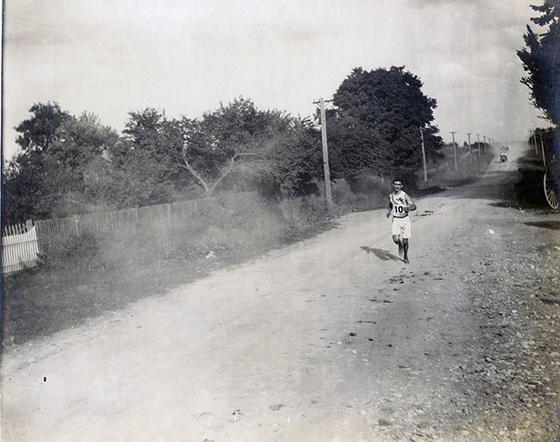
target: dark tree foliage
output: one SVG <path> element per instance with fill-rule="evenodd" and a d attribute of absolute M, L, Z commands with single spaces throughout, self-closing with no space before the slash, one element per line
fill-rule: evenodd
<path fill-rule="evenodd" d="M 71 117 L 69 113 L 61 109 L 57 102 L 51 103 L 49 102 L 45 104 L 39 103 L 34 104 L 29 110 L 32 115 L 32 117 L 23 121 L 14 129 L 21 134 L 17 137 L 16 141 L 21 147 L 23 151 L 33 150 L 46 151 L 50 146 L 55 138 L 57 130 L 63 122 L 69 120 Z"/>
<path fill-rule="evenodd" d="M 520 81 L 529 87 L 533 104 L 543 111 L 549 120 L 557 126 L 560 122 L 560 0 L 545 0 L 543 5 L 538 6 L 532 5 L 532 9 L 539 12 L 541 16 L 530 18 L 533 23 L 545 28 L 545 32 L 539 34 L 534 32 L 528 24 L 527 33 L 523 36 L 527 47 L 517 52 L 528 75 Z"/>
<path fill-rule="evenodd" d="M 78 194 L 87 195 L 87 188 L 84 178 L 84 171 L 90 161 L 102 156 L 103 152 L 119 140 L 118 134 L 112 129 L 101 124 L 94 114 L 84 113 L 78 118 L 73 117 L 62 124 L 57 133 L 57 137 L 50 150 L 48 159 L 57 163 L 60 167 L 59 173 L 64 176 L 68 189 L 72 189 Z"/>
<path fill-rule="evenodd" d="M 36 104 L 30 109 L 31 117 L 15 128 L 21 135 L 16 139 L 23 150 L 6 165 L 4 175 L 5 197 L 5 222 L 20 222 L 30 218 L 42 218 L 62 216 L 91 209 L 93 204 L 92 196 L 88 189 L 85 171 L 89 162 L 101 155 L 103 150 L 118 139 L 118 135 L 111 129 L 100 124 L 95 116 L 85 113 L 77 119 L 59 108 L 59 104 Z"/>
<path fill-rule="evenodd" d="M 441 138 L 437 135 L 437 128 L 431 125 L 436 102 L 422 93 L 420 80 L 402 67 L 392 67 L 388 69 L 380 69 L 365 71 L 361 68 L 355 68 L 339 87 L 334 96 L 335 111 L 330 113 L 328 124 L 333 160 L 332 165 L 336 176 L 350 176 L 366 171 L 372 172 L 387 176 L 397 173 L 410 175 L 421 166 L 421 140 L 420 129 L 423 128 L 427 155 L 431 160 L 439 159 L 442 145 Z"/>
<path fill-rule="evenodd" d="M 183 118 L 181 122 L 184 133 L 183 165 L 195 178 L 206 194 L 212 194 L 216 189 L 253 188 L 266 182 L 267 188 L 290 194 L 301 193 L 306 184 L 316 178 L 317 157 L 320 153 L 320 140 L 310 123 L 304 120 L 297 119 L 276 110 L 262 111 L 257 109 L 251 100 L 239 98 L 226 105 L 221 105 L 216 111 L 206 113 L 200 121 Z"/>
<path fill-rule="evenodd" d="M 374 129 L 356 117 L 351 115 L 329 111 L 327 115 L 327 123 L 329 151 L 329 161 L 331 168 L 331 174 L 334 179 L 348 177 L 359 173 L 365 170 L 376 171 L 382 160 L 382 152 L 387 149 L 387 144 Z"/>
<path fill-rule="evenodd" d="M 51 199 L 46 193 L 44 187 L 44 183 L 47 172 L 43 156 L 37 151 L 30 151 L 18 155 L 11 160 L 4 168 L 3 178 L 4 200 L 4 217 L 6 225 L 27 220 L 33 218 L 46 218 L 50 216 Z"/>
<path fill-rule="evenodd" d="M 160 111 L 150 108 L 130 114 L 122 137 L 110 128 L 100 124 L 95 116 L 85 113 L 77 118 L 60 109 L 57 104 L 35 105 L 30 109 L 32 116 L 17 127 L 21 135 L 18 140 L 23 150 L 6 165 L 4 177 L 7 222 L 63 216 L 104 208 L 136 207 L 210 195 L 222 190 L 255 190 L 264 188 L 267 195 L 300 195 L 322 176 L 320 135 L 310 121 L 297 118 L 276 110 L 259 111 L 250 100 L 241 98 L 203 115 L 202 119 L 167 119 Z"/>
<path fill-rule="evenodd" d="M 311 181 L 317 179 L 320 149 L 320 140 L 311 125 L 278 111 L 262 111 L 257 109 L 251 100 L 240 98 L 226 105 L 222 105 L 215 111 L 205 113 L 201 119 L 191 119 L 184 117 L 177 119 L 168 119 L 159 111 L 149 108 L 139 112 L 132 112 L 124 130 L 124 137 L 109 147 L 110 163 L 98 160 L 88 169 L 91 185 L 106 204 L 119 208 L 163 203 L 179 199 L 203 197 L 223 190 L 254 190 L 264 185 L 269 191 L 297 194 Z M 309 144 L 319 142 L 312 149 Z M 309 159 L 313 156 L 318 158 L 314 162 Z"/>
<path fill-rule="evenodd" d="M 304 195 L 316 190 L 316 182 L 323 178 L 322 165 L 322 153 L 320 134 L 315 128 L 312 121 L 278 114 L 267 144 L 267 151 L 266 155 L 268 167 L 265 174 L 261 177 L 260 185 L 264 186 L 265 193 L 272 195 L 297 196 Z"/>
<path fill-rule="evenodd" d="M 221 104 L 216 111 L 204 113 L 202 120 L 182 119 L 183 138 L 182 163 L 194 178 L 197 184 L 203 188 L 205 194 L 212 194 L 229 175 L 249 174 L 252 168 L 256 175 L 262 170 L 263 150 L 262 146 L 272 123 L 272 112 L 258 111 L 251 100 L 239 98 L 226 105 Z"/>
<path fill-rule="evenodd" d="M 118 207 L 135 207 L 169 202 L 174 200 L 188 184 L 189 180 L 185 173 L 181 171 L 172 153 L 180 151 L 182 143 L 181 133 L 173 122 L 166 119 L 160 111 L 152 108 L 147 108 L 139 112 L 130 112 L 128 121 L 123 132 L 124 138 L 112 146 L 110 153 L 111 166 L 104 169 L 105 177 L 99 181 L 105 183 L 104 198 L 112 205 Z"/>

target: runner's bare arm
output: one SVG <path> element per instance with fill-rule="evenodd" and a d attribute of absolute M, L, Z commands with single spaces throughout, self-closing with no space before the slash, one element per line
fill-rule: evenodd
<path fill-rule="evenodd" d="M 410 198 L 407 198 L 407 205 L 405 208 L 405 212 L 408 213 L 409 211 L 413 211 L 417 209 L 417 207 L 414 203 Z"/>
<path fill-rule="evenodd" d="M 388 210 L 388 211 L 386 215 L 388 219 L 390 217 L 393 207 L 390 196 L 389 195 Z"/>

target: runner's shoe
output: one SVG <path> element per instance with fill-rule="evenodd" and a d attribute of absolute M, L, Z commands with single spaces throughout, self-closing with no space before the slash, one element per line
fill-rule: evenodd
<path fill-rule="evenodd" d="M 409 257 L 404 257 L 403 262 L 405 263 L 409 263 L 410 262 L 408 258 Z"/>

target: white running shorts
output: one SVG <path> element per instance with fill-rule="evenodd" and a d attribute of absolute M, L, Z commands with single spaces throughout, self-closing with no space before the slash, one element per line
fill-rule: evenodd
<path fill-rule="evenodd" d="M 411 223 L 410 218 L 411 217 L 407 216 L 402 218 L 393 217 L 392 226 L 392 235 L 398 235 L 402 238 L 408 239 L 411 238 Z"/>

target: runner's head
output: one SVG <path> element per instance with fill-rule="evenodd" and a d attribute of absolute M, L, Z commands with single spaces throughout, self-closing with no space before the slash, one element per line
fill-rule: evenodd
<path fill-rule="evenodd" d="M 403 186 L 403 180 L 399 177 L 395 177 L 393 180 L 393 186 L 395 191 L 401 190 Z"/>

